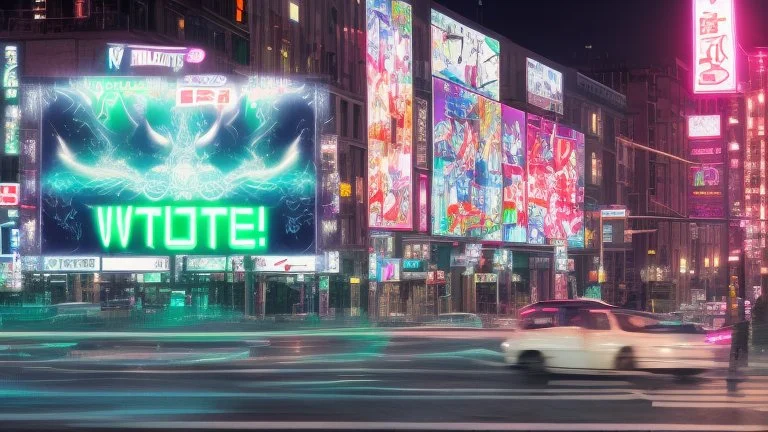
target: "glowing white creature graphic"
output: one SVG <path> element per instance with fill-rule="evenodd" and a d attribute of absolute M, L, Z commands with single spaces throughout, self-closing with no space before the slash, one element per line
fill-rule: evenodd
<path fill-rule="evenodd" d="M 103 152 L 95 163 L 86 163 L 79 160 L 66 141 L 57 135 L 59 151 L 57 155 L 62 164 L 86 183 L 81 186 L 94 190 L 103 195 L 119 194 L 124 191 L 136 196 L 141 195 L 151 201 L 170 199 L 177 201 L 198 199 L 213 201 L 227 197 L 241 187 L 269 187 L 270 180 L 284 173 L 299 160 L 302 132 L 288 145 L 280 160 L 268 166 L 256 152 L 257 144 L 275 127 L 274 123 L 265 122 L 246 139 L 245 148 L 248 154 L 240 165 L 231 171 L 224 172 L 209 162 L 205 149 L 215 142 L 221 127 L 230 123 L 237 113 L 220 112 L 206 131 L 191 135 L 194 111 L 180 110 L 175 114 L 177 134 L 157 132 L 148 122 L 146 126 L 151 143 L 166 151 L 167 155 L 161 164 L 143 172 L 129 165 L 125 160 L 112 157 L 109 152 Z"/>

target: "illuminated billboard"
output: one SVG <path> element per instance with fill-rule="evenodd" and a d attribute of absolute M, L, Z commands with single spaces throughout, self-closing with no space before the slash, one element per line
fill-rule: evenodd
<path fill-rule="evenodd" d="M 465 236 L 490 240 L 501 240 L 502 181 L 501 164 L 501 104 L 445 80 L 433 78 L 433 170 L 432 203 L 432 231 L 434 235 Z"/>
<path fill-rule="evenodd" d="M 584 247 L 584 215 L 583 211 L 584 191 L 584 134 L 559 125 L 535 115 L 527 115 L 528 172 L 528 241 L 533 244 L 550 244 L 555 240 L 568 240 L 569 247 Z"/>
<path fill-rule="evenodd" d="M 736 69 L 736 46 L 734 26 L 734 0 L 693 0 L 693 40 L 694 53 L 693 57 L 694 75 L 694 93 L 726 93 L 735 92 L 737 88 Z"/>
<path fill-rule="evenodd" d="M 243 253 L 314 253 L 316 177 L 315 156 L 315 122 L 320 90 L 304 83 L 255 77 L 240 81 L 217 80 L 215 87 L 191 87 L 187 81 L 146 78 L 87 77 L 45 86 L 42 104 L 42 174 L 41 178 L 42 248 L 43 254 L 77 254 L 128 253 L 148 255 L 165 252 L 204 254 Z"/>
<path fill-rule="evenodd" d="M 199 64 L 205 59 L 206 55 L 204 50 L 197 48 L 147 45 L 134 45 L 109 43 L 107 47 L 107 71 L 122 74 L 133 71 L 146 70 L 152 70 L 180 72 L 186 64 Z"/>
<path fill-rule="evenodd" d="M 528 103 L 540 108 L 562 114 L 564 109 L 563 102 L 564 98 L 563 87 L 563 74 L 531 58 L 526 58 L 527 90 L 527 99 Z"/>
<path fill-rule="evenodd" d="M 527 239 L 527 208 L 526 195 L 527 181 L 526 148 L 525 113 L 507 106 L 502 106 L 502 162 L 503 184 L 503 212 L 502 223 L 503 231 L 502 240 L 506 242 L 525 243 Z"/>
<path fill-rule="evenodd" d="M 712 138 L 721 136 L 721 117 L 718 113 L 714 115 L 692 115 L 687 117 L 688 135 L 689 138 Z"/>
<path fill-rule="evenodd" d="M 689 184 L 688 211 L 689 217 L 702 218 L 724 218 L 726 205 L 724 196 L 725 186 L 725 161 L 723 151 L 723 141 L 719 139 L 689 140 L 689 159 L 695 163 L 689 167 L 688 178 Z"/>
<path fill-rule="evenodd" d="M 367 86 L 368 180 L 369 227 L 389 229 L 413 229 L 412 167 L 413 89 L 412 64 L 412 33 L 411 6 L 405 2 L 394 0 L 366 0 L 366 70 Z"/>
<path fill-rule="evenodd" d="M 436 76 L 453 82 L 495 100 L 499 100 L 499 64 L 500 46 L 499 41 L 470 28 L 433 9 L 431 13 L 432 74 Z"/>

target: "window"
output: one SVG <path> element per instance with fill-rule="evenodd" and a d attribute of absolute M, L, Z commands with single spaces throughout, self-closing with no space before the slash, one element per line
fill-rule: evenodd
<path fill-rule="evenodd" d="M 247 39 L 240 37 L 236 35 L 232 35 L 232 59 L 239 64 L 244 65 L 248 65 L 250 62 L 250 57 L 249 42 Z"/>
<path fill-rule="evenodd" d="M 597 112 L 593 112 L 591 113 L 590 124 L 590 133 L 594 135 L 600 135 L 600 118 Z"/>
<path fill-rule="evenodd" d="M 243 22 L 247 21 L 246 14 L 246 0 L 235 0 L 235 21 L 239 23 L 243 23 Z"/>
<path fill-rule="evenodd" d="M 602 182 L 602 160 L 598 158 L 595 152 L 591 152 L 591 173 L 590 180 L 591 184 L 596 185 L 600 185 Z"/>
<path fill-rule="evenodd" d="M 531 310 L 524 312 L 521 316 L 522 323 L 521 328 L 527 330 L 552 327 L 556 327 L 557 323 L 558 309 L 554 308 L 550 309 L 546 308 L 539 310 Z"/>
<path fill-rule="evenodd" d="M 348 102 L 342 98 L 340 106 L 340 114 L 339 112 L 340 120 L 340 136 L 348 136 Z"/>
<path fill-rule="evenodd" d="M 299 5 L 292 2 L 290 2 L 289 5 L 289 16 L 290 20 L 298 23 L 299 21 Z"/>
<path fill-rule="evenodd" d="M 362 109 L 361 105 L 355 104 L 353 106 L 353 138 L 360 139 L 360 134 L 362 118 Z"/>

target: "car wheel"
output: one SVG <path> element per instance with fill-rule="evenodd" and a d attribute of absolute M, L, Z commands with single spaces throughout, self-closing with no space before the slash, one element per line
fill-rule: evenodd
<path fill-rule="evenodd" d="M 518 360 L 518 364 L 519 368 L 528 373 L 536 375 L 540 375 L 546 372 L 546 368 L 544 359 L 540 352 L 536 351 L 526 351 L 521 354 Z"/>
<path fill-rule="evenodd" d="M 615 369 L 622 371 L 630 371 L 636 369 L 635 359 L 633 353 L 631 349 L 626 347 L 621 349 L 617 356 L 615 360 Z"/>

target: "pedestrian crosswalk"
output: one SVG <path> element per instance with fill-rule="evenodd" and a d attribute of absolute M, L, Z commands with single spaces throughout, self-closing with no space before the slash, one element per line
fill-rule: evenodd
<path fill-rule="evenodd" d="M 597 397 L 615 398 L 617 400 L 627 400 L 627 395 L 632 395 L 631 399 L 646 400 L 655 408 L 713 408 L 744 409 L 764 412 L 768 412 L 768 376 L 752 376 L 743 378 L 734 391 L 729 391 L 728 384 L 724 377 L 703 378 L 696 382 L 677 384 L 673 382 L 660 386 L 654 386 L 642 381 L 637 382 L 610 380 L 557 379 L 547 382 L 547 388 L 562 391 L 580 391 L 587 400 Z"/>

